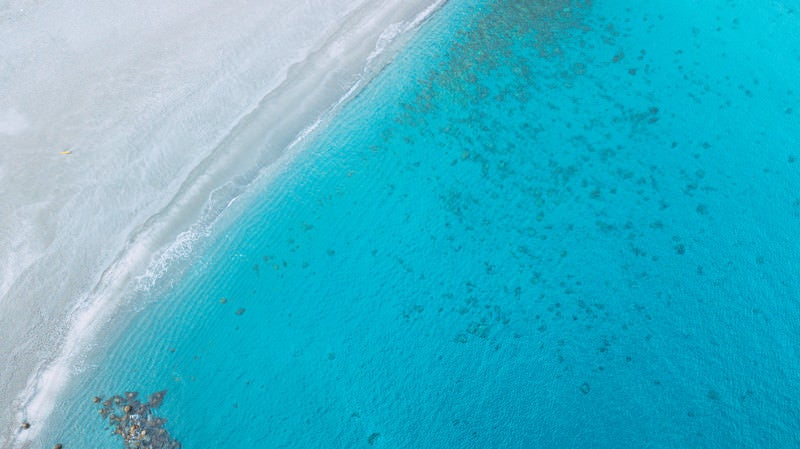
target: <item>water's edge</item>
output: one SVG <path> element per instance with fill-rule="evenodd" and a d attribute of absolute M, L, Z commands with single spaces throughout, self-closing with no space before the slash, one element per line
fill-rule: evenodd
<path fill-rule="evenodd" d="M 212 153 L 191 170 L 177 193 L 166 205 L 136 228 L 112 262 L 99 277 L 97 284 L 74 305 L 63 325 L 64 335 L 51 355 L 38 361 L 30 360 L 32 367 L 20 362 L 14 374 L 30 372 L 27 384 L 9 409 L 14 416 L 0 417 L 3 428 L 2 448 L 28 447 L 35 439 L 47 418 L 60 391 L 68 385 L 75 364 L 91 345 L 98 332 L 112 320 L 116 310 L 133 289 L 146 289 L 170 266 L 188 255 L 194 242 L 206 235 L 217 218 L 252 182 L 281 170 L 302 146 L 338 107 L 354 96 L 385 66 L 413 30 L 445 2 L 441 0 L 409 2 L 377 7 L 368 4 L 350 15 L 325 42 L 305 60 L 290 67 L 284 82 L 261 100 L 256 108 L 244 114 L 219 143 Z M 24 421 L 31 423 L 31 428 L 22 433 L 18 424 Z"/>

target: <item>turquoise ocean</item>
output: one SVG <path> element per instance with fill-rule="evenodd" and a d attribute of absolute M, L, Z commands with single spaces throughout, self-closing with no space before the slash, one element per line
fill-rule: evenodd
<path fill-rule="evenodd" d="M 137 391 L 142 395 L 168 390 L 159 414 L 184 448 L 800 448 L 800 75 L 800 4 L 796 1 L 674 1 L 453 0 L 428 20 L 388 67 L 340 111 L 270 183 L 253 187 L 190 255 L 130 301 L 108 336 L 87 356 L 86 367 L 59 399 L 40 447 L 121 448 L 124 440 L 113 434 L 91 398 Z"/>

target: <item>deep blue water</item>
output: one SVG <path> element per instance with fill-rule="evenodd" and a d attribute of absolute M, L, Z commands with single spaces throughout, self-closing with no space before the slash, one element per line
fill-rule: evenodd
<path fill-rule="evenodd" d="M 184 447 L 628 448 L 800 448 L 800 169 L 800 5 L 796 2 L 703 1 L 597 2 L 495 0 L 451 2 L 432 20 L 393 64 L 340 113 L 328 129 L 229 228 L 221 229 L 182 279 L 165 279 L 162 296 L 135 316 L 102 364 L 88 370 L 55 416 L 62 427 L 51 436 L 69 447 L 122 447 L 122 441 L 109 434 L 89 397 L 132 391 L 169 390 L 161 412 Z"/>

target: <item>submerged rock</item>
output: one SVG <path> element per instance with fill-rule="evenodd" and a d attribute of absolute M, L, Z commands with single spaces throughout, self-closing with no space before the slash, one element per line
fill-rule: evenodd
<path fill-rule="evenodd" d="M 169 433 L 164 427 L 167 419 L 155 416 L 154 409 L 162 405 L 166 390 L 162 390 L 151 395 L 147 403 L 137 400 L 138 392 L 126 392 L 124 396 L 113 396 L 111 400 L 103 402 L 100 414 L 109 421 L 112 433 L 121 437 L 125 444 L 125 449 L 178 449 L 182 446 L 179 441 L 171 437 Z"/>

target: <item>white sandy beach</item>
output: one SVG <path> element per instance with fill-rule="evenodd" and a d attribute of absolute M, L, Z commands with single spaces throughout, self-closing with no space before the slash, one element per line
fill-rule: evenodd
<path fill-rule="evenodd" d="M 164 267 L 169 255 L 186 249 L 197 232 L 286 153 L 293 140 L 362 83 L 368 66 L 374 71 L 387 57 L 373 58 L 392 36 L 403 34 L 441 2 L 433 0 L 226 1 L 204 0 L 193 2 L 124 1 L 84 2 L 11 0 L 0 5 L 0 261 L 0 404 L 0 448 L 38 447 L 35 438 L 62 390 L 80 365 L 82 354 L 102 325 L 110 319 L 124 292 L 144 285 Z M 20 430 L 21 421 L 30 421 L 31 429 Z"/>

